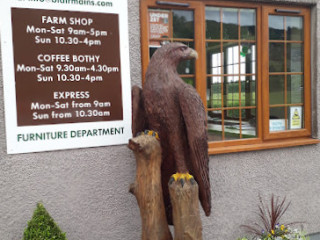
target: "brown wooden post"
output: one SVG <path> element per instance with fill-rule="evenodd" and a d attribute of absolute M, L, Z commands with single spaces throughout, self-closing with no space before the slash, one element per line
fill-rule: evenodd
<path fill-rule="evenodd" d="M 128 147 L 133 151 L 136 159 L 136 178 L 134 183 L 130 187 L 130 192 L 135 195 L 139 206 L 142 222 L 142 240 L 172 240 L 172 238 L 168 225 L 166 217 L 162 191 L 161 178 L 161 147 L 159 141 L 154 137 L 146 135 L 142 135 L 137 137 L 130 139 Z"/>
<path fill-rule="evenodd" d="M 202 224 L 199 210 L 198 185 L 193 179 L 192 181 L 186 180 L 183 186 L 180 181 L 175 181 L 169 184 L 169 189 L 172 206 L 173 212 L 173 220 L 175 236 L 174 235 L 174 240 L 202 240 Z"/>

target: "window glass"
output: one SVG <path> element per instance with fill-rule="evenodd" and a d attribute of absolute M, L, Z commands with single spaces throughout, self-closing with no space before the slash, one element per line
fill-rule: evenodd
<path fill-rule="evenodd" d="M 224 110 L 224 134 L 224 139 L 227 140 L 233 140 L 240 139 L 241 132 L 240 129 L 239 115 L 240 113 L 239 109 L 231 109 L 227 110 Z"/>
<path fill-rule="evenodd" d="M 299 43 L 287 43 L 287 47 L 286 45 L 287 51 L 287 72 L 303 72 L 303 44 Z"/>
<path fill-rule="evenodd" d="M 206 44 L 206 48 L 207 66 L 207 74 L 211 74 L 218 75 L 222 74 L 222 59 L 221 46 L 220 42 L 209 42 Z"/>
<path fill-rule="evenodd" d="M 302 17 L 291 17 L 287 16 L 286 19 L 286 28 L 287 40 L 292 40 L 303 41 L 303 31 L 302 33 L 303 25 L 303 21 Z"/>
<path fill-rule="evenodd" d="M 283 16 L 271 15 L 269 17 L 269 39 L 272 40 L 284 40 L 284 18 Z"/>
<path fill-rule="evenodd" d="M 284 72 L 285 69 L 284 64 L 285 64 L 284 59 L 284 54 L 285 48 L 284 50 L 285 44 L 283 43 L 273 43 L 273 42 L 269 44 L 269 71 L 272 72 Z"/>
<path fill-rule="evenodd" d="M 149 17 L 149 53 L 150 59 L 157 49 L 170 42 L 181 42 L 189 47 L 194 48 L 194 12 L 189 10 L 176 10 L 154 9 L 148 9 Z M 192 58 L 192 60 L 183 61 L 177 68 L 177 70 L 183 80 L 190 85 L 195 86 L 195 62 Z"/>
<path fill-rule="evenodd" d="M 302 104 L 303 102 L 304 96 L 303 92 L 304 93 L 303 75 L 288 75 L 287 78 L 287 100 L 288 104 L 295 104 L 299 103 Z"/>
<path fill-rule="evenodd" d="M 269 15 L 269 70 L 270 74 L 269 81 L 269 102 L 270 106 L 269 111 L 269 131 L 272 132 L 301 129 L 304 127 L 303 117 L 304 105 L 304 98 L 303 91 L 304 87 L 303 80 L 304 64 L 303 21 L 302 17 L 280 16 Z"/>
<path fill-rule="evenodd" d="M 241 77 L 241 106 L 244 107 L 252 106 L 256 106 L 256 83 L 255 76 L 245 76 Z"/>
<path fill-rule="evenodd" d="M 172 9 L 173 25 L 173 38 L 186 38 L 193 39 L 194 37 L 194 24 L 193 11 L 173 10 Z"/>
<path fill-rule="evenodd" d="M 212 112 L 219 112 L 219 115 L 215 114 L 215 119 L 216 125 L 213 125 L 215 130 L 215 136 L 217 136 L 217 131 L 223 131 L 218 137 L 212 137 L 212 141 L 231 140 L 256 137 L 256 123 L 257 119 L 255 114 L 256 110 L 256 57 L 257 53 L 256 48 L 256 12 L 254 9 L 206 7 L 206 29 L 207 89 L 207 98 L 208 118 L 212 116 Z M 211 29 L 213 22 L 216 27 L 222 29 L 223 35 L 218 39 Z M 209 135 L 213 134 L 209 126 L 208 128 Z M 221 18 L 222 13 L 222 22 L 218 20 Z"/>
<path fill-rule="evenodd" d="M 239 55 L 240 51 L 239 48 L 239 44 L 235 42 L 227 42 L 223 43 L 223 54 L 222 52 L 223 58 L 224 74 L 233 74 L 231 75 L 239 74 Z"/>
<path fill-rule="evenodd" d="M 273 75 L 269 77 L 269 101 L 270 105 L 283 104 L 285 103 L 285 75 Z"/>
<path fill-rule="evenodd" d="M 256 15 L 255 10 L 251 9 L 241 9 L 240 12 L 240 17 L 241 35 L 241 39 L 250 40 L 255 40 L 256 36 Z"/>
<path fill-rule="evenodd" d="M 195 87 L 195 81 L 194 77 L 182 77 L 182 80 L 188 84 L 194 87 Z"/>
<path fill-rule="evenodd" d="M 269 128 L 270 132 L 274 132 L 287 130 L 286 129 L 286 124 L 287 126 L 285 115 L 285 108 L 283 107 L 272 107 L 269 112 L 270 114 L 269 119 Z"/>
<path fill-rule="evenodd" d="M 256 109 L 254 108 L 250 109 L 250 108 L 246 109 L 242 109 L 242 115 L 241 113 L 242 121 L 242 126 L 241 130 L 242 134 L 241 138 L 253 138 L 257 137 L 256 120 Z"/>
<path fill-rule="evenodd" d="M 222 85 L 221 78 L 222 77 L 218 76 L 207 77 L 207 107 L 210 108 L 221 108 L 222 104 Z"/>
<path fill-rule="evenodd" d="M 228 2 L 224 7 L 222 2 L 208 1 L 193 1 L 185 0 L 191 5 L 187 7 L 160 5 L 154 0 L 141 1 L 143 9 L 148 8 L 148 20 L 141 24 L 143 33 L 142 40 L 143 64 L 148 54 L 150 58 L 161 46 L 170 42 L 182 42 L 188 46 L 197 50 L 199 55 L 198 60 L 190 60 L 182 62 L 177 68 L 178 73 L 185 82 L 195 87 L 203 100 L 207 114 L 208 135 L 210 148 L 214 146 L 219 146 L 217 152 L 223 151 L 221 147 L 227 147 L 258 142 L 262 143 L 284 138 L 309 136 L 310 128 L 310 102 L 305 91 L 310 89 L 310 72 L 306 72 L 310 64 L 309 27 L 305 29 L 306 24 L 305 19 L 310 18 L 310 11 L 306 7 L 278 6 L 260 3 L 247 4 L 236 1 Z M 293 14 L 276 10 L 288 10 L 295 9 L 300 11 Z M 142 69 L 147 69 L 145 64 Z"/>
<path fill-rule="evenodd" d="M 223 39 L 238 39 L 238 29 L 239 31 L 238 24 L 238 9 L 228 8 L 224 8 L 222 9 L 223 23 L 223 27 L 222 25 L 223 31 Z"/>
<path fill-rule="evenodd" d="M 242 42 L 240 46 L 240 73 L 243 74 L 255 74 L 256 72 L 256 47 L 255 43 L 250 43 Z"/>
<path fill-rule="evenodd" d="M 239 77 L 237 76 L 226 76 L 228 77 L 224 77 L 223 87 L 224 97 L 224 107 L 239 107 Z"/>
<path fill-rule="evenodd" d="M 221 27 L 221 17 L 220 12 L 221 12 L 220 8 L 212 7 L 207 7 L 205 11 L 206 15 L 206 38 L 209 39 L 220 39 Z"/>
<path fill-rule="evenodd" d="M 221 141 L 223 140 L 222 133 L 223 133 L 222 128 L 222 111 L 220 110 L 214 110 L 212 111 L 208 111 L 207 119 L 208 133 L 208 140 L 211 141 Z"/>

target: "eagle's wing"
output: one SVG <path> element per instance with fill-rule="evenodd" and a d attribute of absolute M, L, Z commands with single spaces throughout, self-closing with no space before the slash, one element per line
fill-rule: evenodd
<path fill-rule="evenodd" d="M 201 203 L 206 215 L 209 216 L 211 211 L 211 197 L 209 175 L 209 161 L 208 150 L 206 122 L 206 115 L 205 110 L 200 97 L 194 88 L 187 84 L 185 84 L 183 88 L 180 89 L 179 94 L 179 101 L 182 113 L 186 127 L 187 131 L 187 135 L 190 153 L 190 163 L 186 164 L 191 165 L 192 169 L 191 174 L 193 174 L 199 186 L 199 196 Z"/>
<path fill-rule="evenodd" d="M 148 128 L 147 120 L 146 119 L 146 115 L 143 102 L 142 90 L 141 88 L 137 86 L 133 86 L 132 89 L 132 133 L 135 137 L 137 133 L 143 131 Z"/>

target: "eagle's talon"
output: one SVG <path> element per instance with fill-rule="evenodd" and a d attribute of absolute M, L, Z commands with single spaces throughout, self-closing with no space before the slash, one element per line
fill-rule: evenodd
<path fill-rule="evenodd" d="M 169 181 L 169 184 L 170 186 L 173 182 L 178 181 L 181 183 L 182 187 L 183 187 L 186 182 L 189 181 L 190 181 L 191 184 L 194 185 L 195 181 L 194 177 L 188 173 L 177 173 L 172 175 Z"/>
<path fill-rule="evenodd" d="M 145 131 L 138 132 L 136 135 L 137 137 L 141 135 L 147 135 L 155 137 L 157 140 L 160 140 L 158 132 L 150 130 L 143 130 Z"/>
<path fill-rule="evenodd" d="M 172 176 L 169 180 L 169 185 L 171 185 L 175 180 Z"/>
<path fill-rule="evenodd" d="M 182 186 L 183 187 L 185 183 L 185 181 L 182 177 L 180 180 L 180 182 Z"/>
<path fill-rule="evenodd" d="M 191 178 L 190 181 L 193 186 L 196 182 L 194 178 Z"/>

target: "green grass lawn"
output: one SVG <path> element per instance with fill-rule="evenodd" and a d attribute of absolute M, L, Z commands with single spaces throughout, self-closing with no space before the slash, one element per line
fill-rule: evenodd
<path fill-rule="evenodd" d="M 226 101 L 226 106 L 224 107 L 239 107 L 239 93 L 237 92 L 235 93 L 229 93 L 226 95 L 224 95 L 224 101 Z M 211 99 L 207 101 L 207 106 L 211 108 L 220 108 L 221 106 L 221 94 L 216 93 L 218 94 L 213 94 L 211 95 Z M 247 103 L 246 100 L 246 93 L 241 93 L 241 106 L 254 106 L 256 105 L 255 100 L 255 91 L 248 96 L 247 97 L 248 98 L 250 98 Z"/>

